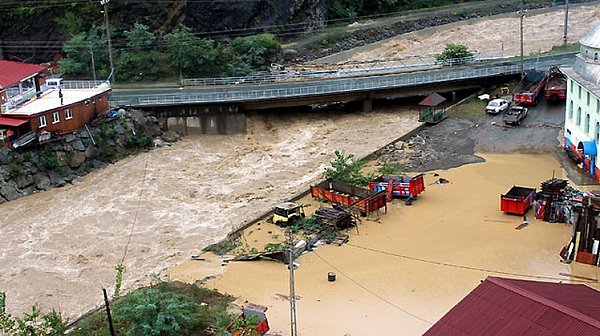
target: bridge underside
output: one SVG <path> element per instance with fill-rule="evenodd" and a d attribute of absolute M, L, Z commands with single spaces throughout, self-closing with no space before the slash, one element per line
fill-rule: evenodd
<path fill-rule="evenodd" d="M 363 112 L 371 112 L 373 100 L 401 98 L 419 96 L 425 96 L 433 92 L 444 93 L 477 88 L 498 83 L 504 83 L 508 77 L 493 77 L 478 82 L 468 81 L 433 84 L 382 90 L 346 92 L 338 94 L 317 95 L 306 97 L 275 99 L 235 103 L 209 104 L 192 104 L 172 106 L 156 106 L 143 109 L 154 114 L 161 122 L 164 130 L 175 127 L 186 135 L 189 126 L 199 130 L 203 134 L 227 134 L 244 133 L 246 129 L 246 118 L 244 111 L 260 110 L 308 106 L 320 104 L 328 104 L 340 102 L 351 102 L 362 101 Z"/>

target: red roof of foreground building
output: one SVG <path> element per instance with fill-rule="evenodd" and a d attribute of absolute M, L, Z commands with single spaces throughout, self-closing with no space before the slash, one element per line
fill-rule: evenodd
<path fill-rule="evenodd" d="M 0 60 L 0 91 L 8 87 L 18 83 L 23 80 L 47 69 L 47 67 L 35 64 L 31 64 L 19 62 Z"/>
<path fill-rule="evenodd" d="M 564 284 L 488 277 L 426 332 L 423 336 L 482 336 L 511 336 L 516 335 L 539 336 L 600 336 L 600 292 L 584 285 L 576 284 Z"/>

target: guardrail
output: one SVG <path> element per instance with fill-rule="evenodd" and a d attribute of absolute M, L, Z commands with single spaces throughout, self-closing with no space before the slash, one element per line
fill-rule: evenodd
<path fill-rule="evenodd" d="M 77 81 L 73 80 L 66 80 L 62 81 L 62 86 L 61 88 L 66 90 L 81 89 L 92 89 L 104 84 L 109 85 L 110 85 L 109 82 L 105 81 L 95 80 L 81 80 Z"/>
<path fill-rule="evenodd" d="M 258 84 L 243 86 L 218 87 L 186 90 L 174 93 L 159 94 L 121 95 L 113 93 L 113 102 L 118 106 L 149 106 L 172 105 L 200 103 L 244 102 L 296 98 L 312 96 L 397 88 L 478 78 L 519 74 L 522 66 L 519 62 L 503 65 L 481 65 L 475 68 L 461 67 L 451 67 L 430 71 L 390 74 L 378 76 L 331 79 L 317 81 L 295 82 L 283 82 L 262 86 Z M 524 71 L 535 68 L 547 68 L 557 63 L 556 58 L 546 57 L 540 60 L 529 60 L 523 64 Z M 573 62 L 575 58 L 571 57 L 565 61 Z"/>

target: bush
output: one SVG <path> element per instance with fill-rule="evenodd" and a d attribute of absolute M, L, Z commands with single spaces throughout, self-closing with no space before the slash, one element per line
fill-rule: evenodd
<path fill-rule="evenodd" d="M 473 53 L 464 45 L 460 44 L 446 44 L 444 51 L 440 54 L 436 55 L 436 61 L 441 62 L 445 64 L 453 65 L 464 64 L 469 58 L 473 57 Z"/>
<path fill-rule="evenodd" d="M 215 291 L 195 286 L 178 283 L 166 283 L 162 282 L 153 286 L 137 290 L 112 303 L 112 314 L 115 330 L 118 335 L 129 335 L 133 336 L 144 335 L 204 335 L 204 331 L 210 324 L 218 328 L 223 330 L 234 318 L 226 313 L 226 307 L 233 298 L 221 294 Z M 108 325 L 103 308 L 75 324 L 73 330 L 68 334 L 74 336 L 109 336 Z"/>
<path fill-rule="evenodd" d="M 331 168 L 325 168 L 324 177 L 334 179 L 340 181 L 358 185 L 367 185 L 369 181 L 375 177 L 371 174 L 366 176 L 362 174 L 361 169 L 367 164 L 362 160 L 356 160 L 353 154 L 346 155 L 342 152 L 337 150 L 334 152 L 335 156 L 334 161 L 331 161 Z"/>

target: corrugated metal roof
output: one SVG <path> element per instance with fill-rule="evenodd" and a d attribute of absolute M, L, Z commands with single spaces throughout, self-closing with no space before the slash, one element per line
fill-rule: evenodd
<path fill-rule="evenodd" d="M 0 117 L 0 125 L 5 126 L 12 126 L 16 127 L 28 122 L 30 120 L 26 119 L 21 119 L 5 117 Z"/>
<path fill-rule="evenodd" d="M 22 80 L 32 76 L 47 69 L 47 67 L 35 64 L 32 64 L 17 62 L 2 60 L 0 60 L 0 90 L 4 89 L 10 86 L 18 83 Z"/>
<path fill-rule="evenodd" d="M 491 336 L 533 335 L 538 336 L 600 336 L 600 292 L 584 285 L 563 284 L 489 277 L 462 300 L 426 332 L 423 336 L 478 336 L 482 335 Z"/>
<path fill-rule="evenodd" d="M 600 48 L 600 23 L 599 23 L 595 25 L 595 26 L 587 35 L 580 40 L 580 43 L 591 48 Z"/>

